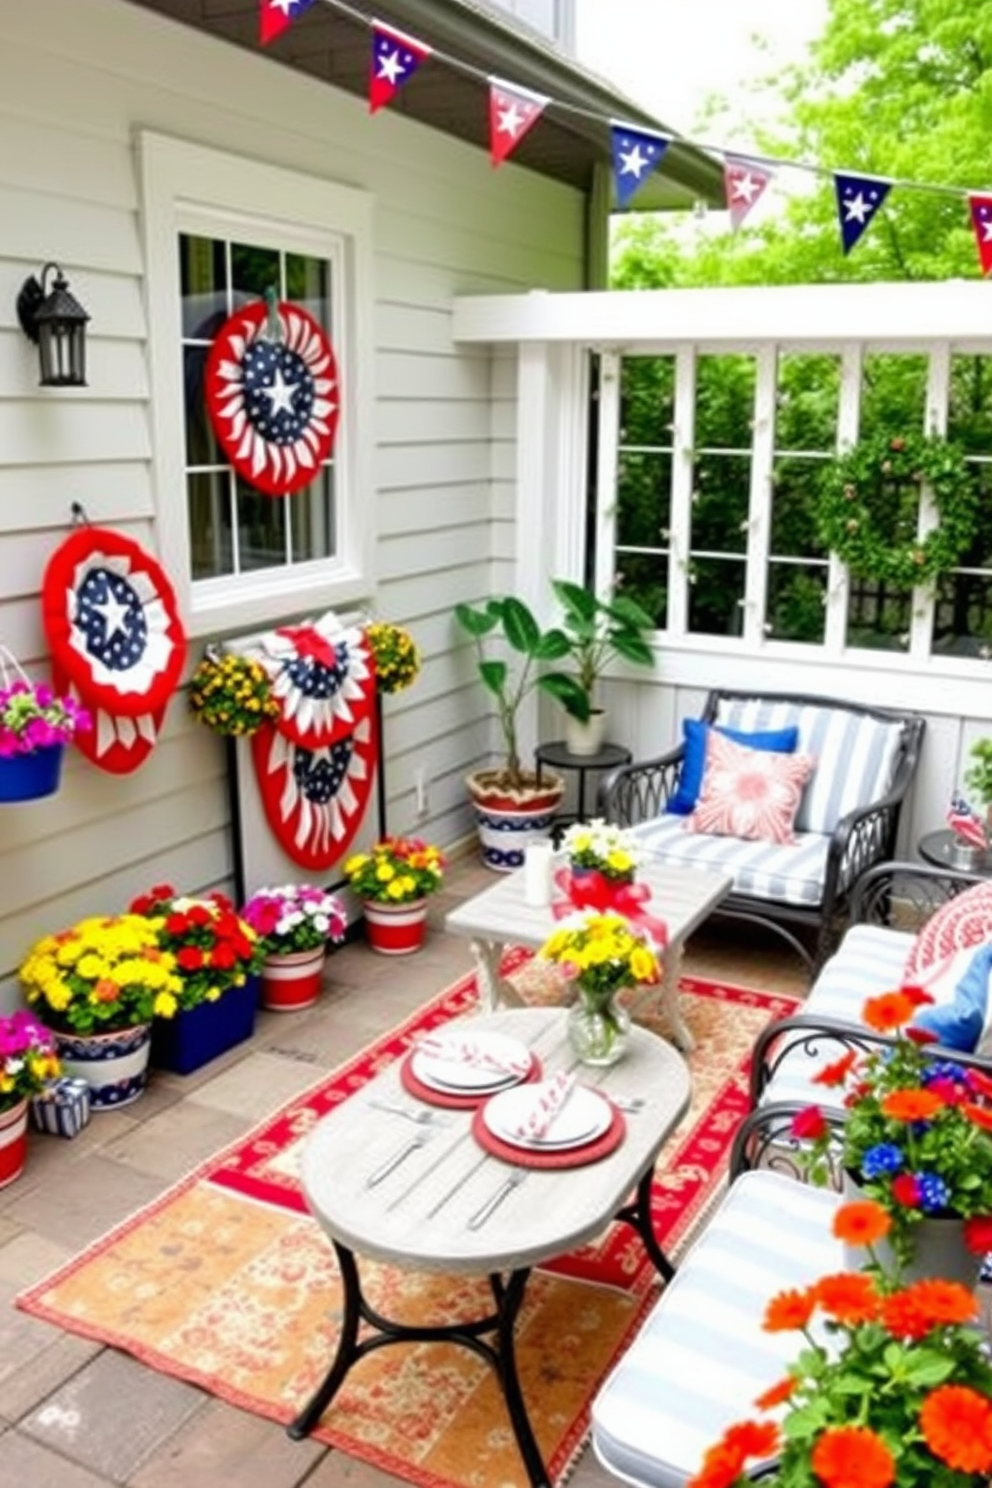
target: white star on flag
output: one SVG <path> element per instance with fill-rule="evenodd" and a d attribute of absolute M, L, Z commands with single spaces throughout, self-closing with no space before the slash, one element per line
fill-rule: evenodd
<path fill-rule="evenodd" d="M 280 369 L 276 368 L 271 386 L 261 389 L 262 394 L 270 400 L 270 412 L 273 417 L 281 412 L 293 413 L 293 398 L 299 387 L 299 383 L 286 381 Z"/>
<path fill-rule="evenodd" d="M 261 45 L 267 45 L 285 33 L 296 20 L 313 4 L 315 0 L 260 0 L 259 17 L 259 31 Z"/>
<path fill-rule="evenodd" d="M 550 101 L 548 97 L 495 77 L 489 77 L 490 158 L 494 167 L 500 165 L 520 142 L 539 118 Z"/>
<path fill-rule="evenodd" d="M 635 144 L 631 150 L 620 153 L 620 174 L 631 174 L 639 180 L 644 170 L 650 163 L 649 158 L 641 155 L 639 145 Z"/>
<path fill-rule="evenodd" d="M 615 192 L 618 207 L 624 208 L 646 179 L 660 163 L 670 143 L 670 138 L 638 127 L 615 122 L 611 127 L 611 154 Z"/>
<path fill-rule="evenodd" d="M 124 622 L 129 613 L 129 605 L 118 600 L 113 594 L 108 592 L 107 597 L 101 602 L 94 602 L 91 608 L 101 616 L 104 626 L 104 635 L 105 643 L 109 643 L 118 633 L 129 634 L 129 626 Z"/>
<path fill-rule="evenodd" d="M 726 156 L 724 164 L 724 177 L 725 195 L 732 228 L 736 230 L 759 199 L 772 178 L 772 172 L 744 158 Z"/>
<path fill-rule="evenodd" d="M 892 185 L 891 180 L 860 175 L 834 173 L 834 187 L 843 251 L 846 255 L 859 241 L 886 199 Z"/>
<path fill-rule="evenodd" d="M 404 67 L 398 50 L 394 50 L 392 53 L 379 56 L 378 60 L 377 77 L 385 79 L 395 87 L 403 77 Z"/>
<path fill-rule="evenodd" d="M 983 276 L 992 271 L 992 195 L 970 195 L 968 199 L 969 209 Z"/>
<path fill-rule="evenodd" d="M 870 209 L 870 203 L 866 201 L 864 195 L 859 192 L 855 197 L 846 199 L 844 203 L 846 221 L 852 221 L 856 220 L 860 223 L 865 223 Z"/>
<path fill-rule="evenodd" d="M 391 102 L 400 87 L 406 85 L 425 59 L 433 53 L 430 46 L 380 21 L 374 21 L 372 28 L 372 44 L 369 77 L 369 104 L 372 112 Z"/>

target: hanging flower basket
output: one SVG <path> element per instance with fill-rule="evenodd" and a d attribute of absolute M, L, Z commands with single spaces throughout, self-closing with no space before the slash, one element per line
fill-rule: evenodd
<path fill-rule="evenodd" d="M 0 802 L 11 803 L 39 799 L 56 793 L 60 784 L 64 745 L 54 744 L 31 753 L 0 757 Z"/>
<path fill-rule="evenodd" d="M 90 718 L 72 697 L 58 697 L 48 684 L 32 682 L 9 650 L 0 644 L 0 802 L 14 803 L 42 798 L 55 793 L 59 787 L 64 747 L 78 732 L 91 728 Z"/>

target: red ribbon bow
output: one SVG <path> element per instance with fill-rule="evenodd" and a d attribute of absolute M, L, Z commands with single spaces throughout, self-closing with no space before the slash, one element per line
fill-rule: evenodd
<path fill-rule="evenodd" d="M 643 907 L 651 897 L 651 891 L 645 884 L 620 882 L 609 879 L 597 869 L 584 869 L 577 873 L 563 867 L 554 874 L 554 884 L 567 898 L 552 903 L 552 912 L 557 920 L 577 911 L 614 912 L 625 917 L 632 926 L 648 935 L 659 950 L 664 950 L 668 941 L 667 926 L 663 920 L 648 915 Z"/>

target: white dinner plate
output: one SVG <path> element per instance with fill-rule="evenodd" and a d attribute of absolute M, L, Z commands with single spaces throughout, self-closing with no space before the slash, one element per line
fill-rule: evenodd
<path fill-rule="evenodd" d="M 413 1075 L 427 1086 L 442 1092 L 482 1094 L 500 1091 L 518 1083 L 524 1076 L 509 1072 L 502 1074 L 490 1067 L 469 1064 L 454 1057 L 450 1060 L 430 1055 L 420 1050 L 415 1050 L 411 1066 Z M 494 1032 L 472 1034 L 471 1037 L 495 1057 L 516 1061 L 529 1066 L 531 1055 L 526 1045 L 516 1038 Z"/>
<path fill-rule="evenodd" d="M 575 1086 L 542 1138 L 520 1138 L 515 1131 L 524 1121 L 534 1102 L 540 1099 L 541 1083 L 515 1087 L 494 1096 L 483 1109 L 483 1119 L 489 1131 L 500 1140 L 518 1146 L 529 1148 L 567 1149 L 584 1145 L 595 1140 L 606 1132 L 611 1125 L 613 1114 L 611 1104 L 598 1092 L 586 1086 Z"/>

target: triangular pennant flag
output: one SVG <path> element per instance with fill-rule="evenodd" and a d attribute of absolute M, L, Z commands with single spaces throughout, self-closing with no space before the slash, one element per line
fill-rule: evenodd
<path fill-rule="evenodd" d="M 736 230 L 759 199 L 773 177 L 773 172 L 746 159 L 727 155 L 724 164 L 724 178 L 726 201 L 732 228 Z"/>
<path fill-rule="evenodd" d="M 259 0 L 260 43 L 266 46 L 284 33 L 300 15 L 312 4 L 314 0 Z"/>
<path fill-rule="evenodd" d="M 848 254 L 861 238 L 891 189 L 891 182 L 884 179 L 858 175 L 834 173 L 834 182 L 844 254 Z"/>
<path fill-rule="evenodd" d="M 661 161 L 670 142 L 670 138 L 624 124 L 612 124 L 611 129 L 611 149 L 617 205 L 623 208 Z"/>
<path fill-rule="evenodd" d="M 431 47 L 379 21 L 373 21 L 369 93 L 370 110 L 373 112 L 392 101 L 399 89 L 406 83 L 432 51 Z"/>
<path fill-rule="evenodd" d="M 493 167 L 498 166 L 505 160 L 540 116 L 550 101 L 548 97 L 490 76 L 489 118 L 490 122 L 490 148 Z"/>
<path fill-rule="evenodd" d="M 987 275 L 992 269 L 992 195 L 970 195 L 968 199 L 971 218 L 977 244 L 982 274 Z"/>

